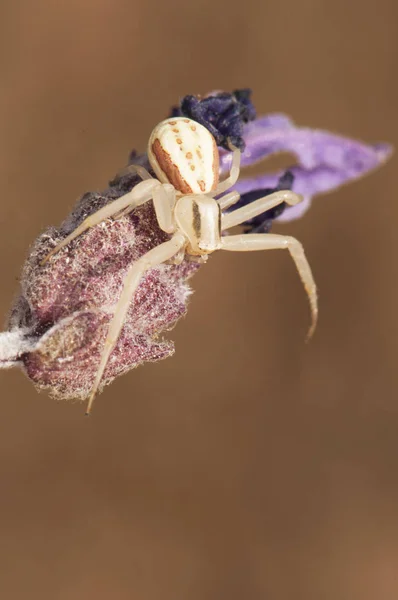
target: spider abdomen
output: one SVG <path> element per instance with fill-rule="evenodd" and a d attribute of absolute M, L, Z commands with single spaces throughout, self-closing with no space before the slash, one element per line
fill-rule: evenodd
<path fill-rule="evenodd" d="M 201 195 L 187 195 L 178 199 L 175 208 L 174 214 L 176 222 L 180 231 L 184 234 L 188 241 L 187 253 L 197 255 L 209 254 L 221 247 L 221 211 L 217 202 L 212 197 Z"/>
<path fill-rule="evenodd" d="M 150 136 L 148 147 L 148 158 L 159 180 L 163 183 L 171 183 L 177 191 L 183 194 L 205 194 L 214 190 L 217 186 L 219 178 L 219 158 L 218 149 L 214 137 L 204 126 L 190 119 L 182 117 L 178 117 L 165 120 L 157 125 Z"/>

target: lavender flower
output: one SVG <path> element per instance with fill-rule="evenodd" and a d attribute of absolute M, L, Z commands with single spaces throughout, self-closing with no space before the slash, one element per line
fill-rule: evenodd
<path fill-rule="evenodd" d="M 295 126 L 289 117 L 279 114 L 272 114 L 260 118 L 249 124 L 244 128 L 245 149 L 242 155 L 242 167 L 252 165 L 273 154 L 283 152 L 290 152 L 297 157 L 298 165 L 288 168 L 294 178 L 292 190 L 304 196 L 304 201 L 293 207 L 288 207 L 278 219 L 282 221 L 289 221 L 300 217 L 308 210 L 313 196 L 334 190 L 344 184 L 359 178 L 383 164 L 392 154 L 392 146 L 386 143 L 367 144 L 340 136 L 326 131 Z M 240 180 L 234 188 L 243 195 L 258 190 L 273 188 L 277 185 L 283 172 L 272 174 L 265 174 L 258 177 Z M 221 168 L 223 172 L 227 171 L 232 157 L 224 151 L 221 157 Z M 249 196 L 248 201 L 254 199 Z"/>
<path fill-rule="evenodd" d="M 167 239 L 167 235 L 159 229 L 151 203 L 118 220 L 107 220 L 79 237 L 43 267 L 40 262 L 54 246 L 74 229 L 88 215 L 132 189 L 139 180 L 131 173 L 125 172 L 115 178 L 103 193 L 86 193 L 60 228 L 49 228 L 35 242 L 22 271 L 20 295 L 11 312 L 6 332 L 0 335 L 0 367 L 21 366 L 38 389 L 47 389 L 53 397 L 65 399 L 85 399 L 91 390 L 112 310 L 120 295 L 124 276 L 128 267 L 141 256 Z M 211 130 L 220 146 L 228 148 L 228 140 L 243 149 L 242 166 L 250 165 L 275 152 L 288 151 L 297 155 L 298 164 L 287 172 L 240 180 L 235 187 L 242 195 L 240 206 L 277 189 L 292 189 L 304 195 L 305 202 L 294 207 L 280 207 L 245 224 L 247 231 L 268 231 L 274 218 L 287 220 L 299 217 L 309 206 L 312 196 L 334 189 L 342 184 L 360 177 L 384 162 L 392 152 L 387 144 L 368 145 L 322 131 L 296 127 L 284 115 L 273 115 L 256 119 L 248 89 L 230 93 L 214 93 L 202 100 L 188 95 L 173 112 L 195 118 Z M 200 266 L 186 258 L 181 265 L 163 265 L 150 271 L 143 277 L 104 375 L 103 384 L 109 383 L 117 376 L 147 361 L 154 361 L 171 356 L 174 351 L 173 342 L 162 340 L 161 333 L 171 329 L 179 318 L 186 313 L 187 301 L 191 291 L 187 282 Z M 228 169 L 231 154 L 221 151 L 221 172 Z M 129 162 L 148 166 L 146 156 L 132 154 Z"/>

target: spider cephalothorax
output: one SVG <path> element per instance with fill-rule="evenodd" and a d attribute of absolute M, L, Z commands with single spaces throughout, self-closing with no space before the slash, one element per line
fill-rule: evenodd
<path fill-rule="evenodd" d="M 182 261 L 185 255 L 204 259 L 215 250 L 246 251 L 273 249 L 288 249 L 295 263 L 309 298 L 312 316 L 312 324 L 308 335 L 313 333 L 317 318 L 317 296 L 315 283 L 302 246 L 296 239 L 288 236 L 261 233 L 222 236 L 224 231 L 234 226 L 239 225 L 285 202 L 292 205 L 301 201 L 302 197 L 289 190 L 279 191 L 256 200 L 250 204 L 226 214 L 223 212 L 239 200 L 240 196 L 236 191 L 223 194 L 235 184 L 239 176 L 240 150 L 231 146 L 232 154 L 230 173 L 226 179 L 219 183 L 219 157 L 216 143 L 210 132 L 203 125 L 184 117 L 175 117 L 161 122 L 153 131 L 149 139 L 148 156 L 151 167 L 158 178 L 154 178 L 144 167 L 133 165 L 129 168 L 135 170 L 142 180 L 132 190 L 88 217 L 46 256 L 42 264 L 83 232 L 108 218 L 116 218 L 129 213 L 138 206 L 152 199 L 159 227 L 170 236 L 169 240 L 150 250 L 131 265 L 126 274 L 121 295 L 115 307 L 87 408 L 89 414 L 109 358 L 120 334 L 126 315 L 142 276 L 150 269 L 164 263 Z"/>

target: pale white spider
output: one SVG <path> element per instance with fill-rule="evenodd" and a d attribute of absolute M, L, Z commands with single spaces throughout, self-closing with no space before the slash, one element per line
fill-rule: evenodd
<path fill-rule="evenodd" d="M 312 322 L 308 335 L 311 336 L 315 328 L 318 314 L 316 285 L 302 246 L 294 237 L 271 234 L 247 234 L 223 236 L 221 232 L 251 219 L 284 202 L 293 205 L 301 201 L 302 197 L 291 191 L 278 191 L 227 214 L 222 212 L 238 201 L 241 196 L 235 190 L 215 199 L 234 185 L 238 179 L 240 167 L 240 151 L 234 147 L 229 177 L 219 183 L 219 154 L 214 138 L 205 127 L 187 118 L 179 117 L 165 120 L 155 127 L 150 137 L 148 148 L 148 159 L 158 179 L 154 178 L 142 166 L 131 166 L 143 180 L 129 192 L 88 217 L 47 255 L 42 264 L 61 249 L 88 229 L 111 217 L 118 218 L 131 212 L 134 208 L 152 200 L 159 226 L 165 232 L 170 235 L 170 239 L 149 251 L 131 265 L 125 277 L 122 293 L 114 309 L 93 387 L 89 398 L 86 415 L 90 413 L 94 399 L 111 353 L 117 341 L 135 292 L 143 275 L 147 270 L 166 262 L 180 263 L 186 254 L 201 260 L 206 260 L 209 254 L 220 249 L 231 251 L 249 251 L 275 249 L 288 249 L 294 261 L 308 296 L 311 310 Z"/>

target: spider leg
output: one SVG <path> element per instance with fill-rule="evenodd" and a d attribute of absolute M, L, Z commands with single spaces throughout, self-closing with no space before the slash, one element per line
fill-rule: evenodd
<path fill-rule="evenodd" d="M 316 286 L 310 266 L 305 255 L 304 250 L 300 242 L 293 237 L 273 234 L 243 234 L 227 236 L 222 238 L 222 249 L 232 251 L 251 251 L 277 249 L 288 249 L 295 264 L 308 297 L 311 311 L 312 322 L 307 336 L 307 340 L 312 336 L 315 330 L 318 316 L 317 293 Z"/>
<path fill-rule="evenodd" d="M 158 222 L 160 228 L 167 233 L 173 233 L 175 230 L 174 218 L 173 217 L 176 198 L 175 188 L 170 184 L 162 184 L 155 188 L 153 194 L 153 202 Z"/>
<path fill-rule="evenodd" d="M 152 198 L 154 189 L 159 186 L 159 181 L 152 179 L 149 181 L 143 181 L 135 186 L 131 191 L 105 206 L 85 219 L 78 227 L 55 247 L 50 252 L 40 263 L 42 266 L 55 254 L 61 249 L 83 233 L 88 229 L 113 216 L 123 210 L 128 206 L 129 210 L 146 202 Z"/>
<path fill-rule="evenodd" d="M 144 167 L 140 165 L 132 164 L 119 171 L 114 179 L 118 179 L 126 175 L 128 175 L 135 172 L 142 180 L 152 179 L 153 178 L 145 167 Z"/>
<path fill-rule="evenodd" d="M 290 205 L 294 205 L 302 201 L 302 196 L 299 195 L 289 190 L 283 190 L 275 192 L 248 204 L 245 206 L 222 216 L 222 230 L 224 230 L 240 224 L 251 219 L 284 202 Z"/>
<path fill-rule="evenodd" d="M 145 254 L 134 263 L 130 267 L 124 280 L 122 292 L 120 297 L 117 303 L 110 323 L 97 372 L 91 393 L 89 398 L 86 415 L 90 413 L 94 400 L 96 394 L 112 351 L 118 339 L 133 297 L 142 277 L 146 271 L 172 258 L 185 245 L 185 237 L 180 234 L 176 234 L 168 241 L 154 248 Z"/>
<path fill-rule="evenodd" d="M 234 185 L 238 179 L 240 171 L 241 151 L 237 148 L 231 145 L 229 146 L 233 152 L 231 166 L 229 176 L 224 180 L 219 183 L 216 189 L 212 191 L 211 196 L 214 197 L 224 192 Z"/>
<path fill-rule="evenodd" d="M 240 194 L 236 191 L 232 191 L 232 192 L 226 194 L 222 197 L 217 200 L 221 210 L 225 210 L 237 202 L 240 198 Z"/>
<path fill-rule="evenodd" d="M 173 211 L 176 200 L 175 188 L 170 184 L 160 184 L 158 181 L 158 185 L 153 189 L 153 202 L 159 226 L 162 230 L 168 233 L 173 233 L 175 230 L 173 215 Z M 128 206 L 116 215 L 115 219 L 119 219 L 129 214 L 136 206 Z"/>

